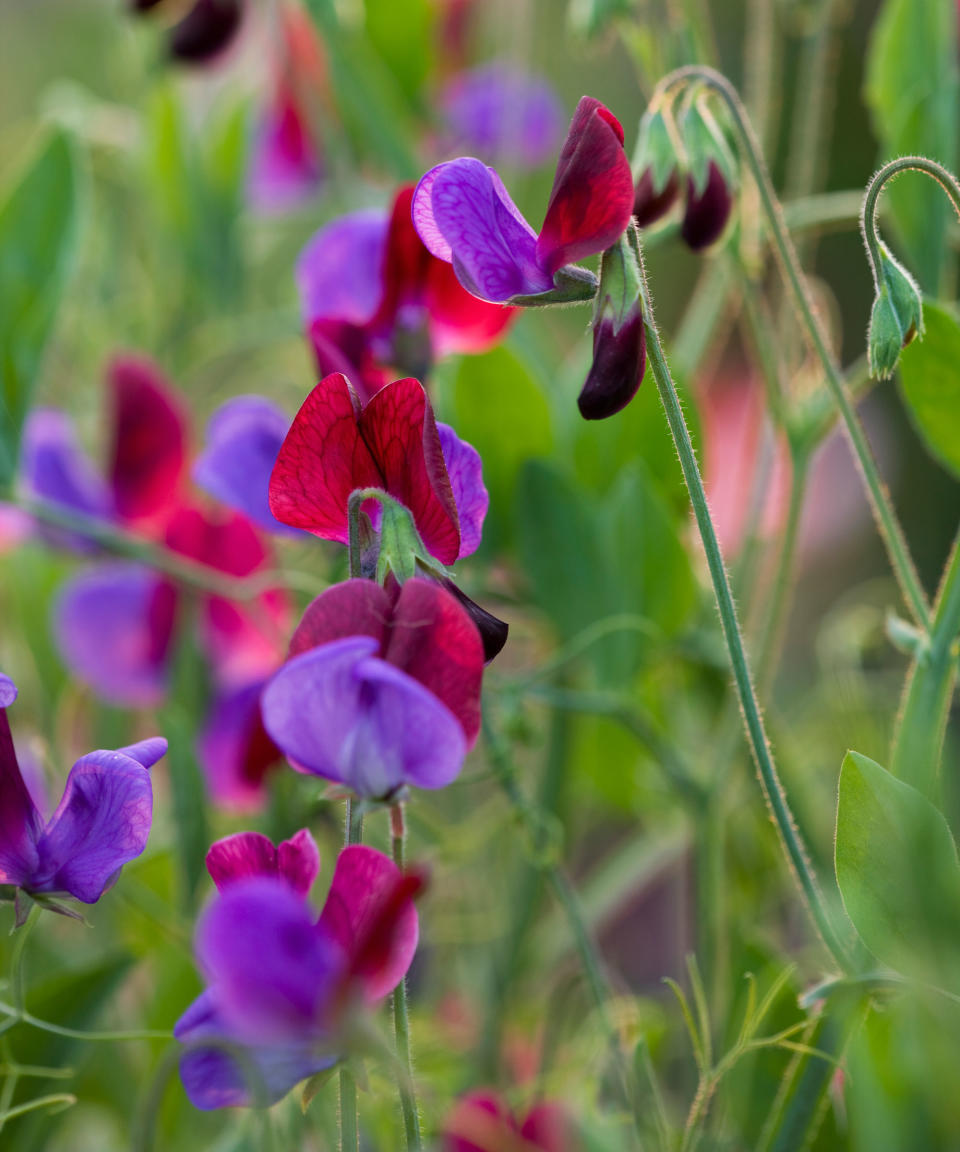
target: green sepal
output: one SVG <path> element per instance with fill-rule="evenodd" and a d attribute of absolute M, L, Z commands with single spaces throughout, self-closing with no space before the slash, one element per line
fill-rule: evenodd
<path fill-rule="evenodd" d="M 737 185 L 737 166 L 736 161 L 722 131 L 702 98 L 691 100 L 684 111 L 679 125 L 689 173 L 693 181 L 695 195 L 703 194 L 709 178 L 709 165 L 711 161 L 716 164 L 731 190 Z"/>
<path fill-rule="evenodd" d="M 891 302 L 899 321 L 902 334 L 902 346 L 906 346 L 918 335 L 922 337 L 924 330 L 922 302 L 922 294 L 916 281 L 891 255 L 885 245 L 880 244 L 881 262 L 880 275 L 888 290 Z"/>
<path fill-rule="evenodd" d="M 554 288 L 541 293 L 515 296 L 505 301 L 509 306 L 530 307 L 540 307 L 584 302 L 593 299 L 597 291 L 598 282 L 596 277 L 590 270 L 577 265 L 564 265 L 554 275 Z"/>
<path fill-rule="evenodd" d="M 874 299 L 868 332 L 868 365 L 871 376 L 885 380 L 891 376 L 897 364 L 903 345 L 904 332 L 885 282 Z"/>
<path fill-rule="evenodd" d="M 340 1061 L 310 1077 L 303 1085 L 300 1098 L 300 1102 L 302 1113 L 306 1114 L 312 1102 L 333 1076 L 339 1067 Z"/>
<path fill-rule="evenodd" d="M 627 230 L 614 245 L 604 251 L 601 263 L 600 281 L 596 299 L 594 326 L 606 314 L 612 321 L 615 335 L 631 315 L 635 315 L 639 305 L 641 289 L 641 271 L 630 232 L 637 227 L 632 221 Z"/>
<path fill-rule="evenodd" d="M 648 170 L 651 174 L 653 195 L 658 195 L 663 191 L 679 164 L 676 132 L 661 106 L 655 109 L 649 107 L 641 119 L 632 162 L 632 171 L 635 184 Z"/>
<path fill-rule="evenodd" d="M 415 526 L 412 515 L 408 509 L 384 491 L 372 488 L 357 491 L 351 494 L 351 499 L 376 499 L 381 506 L 382 512 L 375 577 L 379 583 L 384 584 L 391 573 L 401 584 L 417 574 L 418 565 L 442 576 L 449 575 L 446 568 L 428 552 Z"/>

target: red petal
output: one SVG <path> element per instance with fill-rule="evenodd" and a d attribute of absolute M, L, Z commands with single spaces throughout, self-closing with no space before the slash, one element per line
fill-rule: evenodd
<path fill-rule="evenodd" d="M 374 581 L 366 579 L 350 579 L 326 590 L 308 606 L 290 641 L 288 659 L 324 643 L 352 636 L 365 635 L 377 640 L 382 649 L 389 635 L 389 626 L 395 598 Z"/>
<path fill-rule="evenodd" d="M 333 373 L 322 380 L 310 393 L 297 414 L 280 450 L 270 481 L 269 500 L 272 513 L 282 522 L 344 544 L 348 543 L 348 504 L 350 493 L 359 487 L 384 487 L 384 480 L 358 427 L 358 401 L 345 377 L 339 373 Z"/>
<path fill-rule="evenodd" d="M 382 273 L 384 293 L 377 312 L 370 324 L 374 330 L 381 328 L 392 329 L 399 309 L 408 304 L 419 305 L 423 303 L 428 272 L 432 258 L 413 227 L 411 208 L 414 188 L 412 184 L 403 187 L 396 193 L 389 222 Z"/>
<path fill-rule="evenodd" d="M 114 412 L 114 440 L 112 454 L 111 478 L 119 515 L 128 521 L 157 518 L 169 512 L 176 500 L 186 460 L 186 422 L 180 401 L 166 383 L 156 366 L 147 360 L 133 357 L 122 357 L 114 360 L 107 371 Z"/>
<path fill-rule="evenodd" d="M 575 262 L 610 247 L 627 228 L 632 213 L 634 194 L 631 170 L 623 146 L 623 130 L 616 118 L 597 100 L 584 96 L 579 103 L 559 160 L 545 220 L 537 241 L 537 254 L 541 264 L 551 275 L 564 264 Z"/>
<path fill-rule="evenodd" d="M 481 352 L 494 344 L 514 317 L 518 309 L 484 301 L 466 291 L 458 281 L 452 265 L 430 256 L 426 301 L 433 349 L 437 357 L 460 352 Z"/>
<path fill-rule="evenodd" d="M 387 491 L 410 510 L 425 545 L 434 557 L 447 565 L 457 559 L 460 545 L 459 521 L 433 414 L 422 385 L 411 377 L 393 382 L 374 396 L 360 417 L 360 429 L 373 457 L 379 464 Z"/>
<path fill-rule="evenodd" d="M 519 1146 L 517 1123 L 509 1107 L 501 1097 L 492 1091 L 478 1091 L 467 1094 L 458 1101 L 444 1124 L 443 1141 L 443 1152 L 510 1152 Z"/>
<path fill-rule="evenodd" d="M 404 582 L 397 602 L 385 651 L 385 658 L 424 685 L 453 712 L 459 721 L 470 746 L 475 742 L 480 729 L 480 698 L 484 661 L 483 645 L 476 626 L 454 597 L 438 584 L 416 578 Z"/>

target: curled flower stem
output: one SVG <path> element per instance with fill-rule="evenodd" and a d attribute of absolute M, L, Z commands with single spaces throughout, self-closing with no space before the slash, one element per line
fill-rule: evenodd
<path fill-rule="evenodd" d="M 406 983 L 405 976 L 394 990 L 392 999 L 397 1056 L 400 1066 L 398 1070 L 398 1088 L 407 1152 L 418 1152 L 423 1147 L 418 1107 L 413 1076 Z M 391 838 L 392 858 L 401 872 L 405 866 L 405 824 L 402 804 L 398 803 L 391 808 Z"/>
<path fill-rule="evenodd" d="M 829 387 L 840 413 L 863 478 L 873 513 L 904 599 L 916 622 L 926 629 L 930 618 L 930 608 L 901 526 L 881 477 L 865 433 L 845 388 L 842 374 L 829 345 L 828 339 L 813 302 L 757 139 L 736 89 L 723 75 L 708 67 L 692 66 L 673 71 L 659 83 L 653 99 L 680 85 L 703 85 L 720 96 L 728 109 L 741 142 L 743 153 L 755 181 L 773 241 L 800 317 L 823 368 Z"/>
<path fill-rule="evenodd" d="M 876 172 L 867 187 L 863 202 L 861 218 L 861 228 L 875 285 L 879 288 L 880 246 L 877 224 L 878 201 L 881 193 L 887 182 L 905 171 L 918 171 L 934 179 L 942 188 L 950 200 L 959 218 L 960 216 L 960 183 L 954 175 L 936 161 L 920 156 L 905 156 L 889 161 Z"/>
<path fill-rule="evenodd" d="M 836 930 L 791 812 L 774 762 L 751 677 L 731 589 L 688 429 L 655 324 L 650 293 L 641 259 L 643 300 L 646 322 L 648 356 L 678 454 L 705 552 L 749 741 L 758 770 L 762 787 L 789 863 L 820 935 L 835 961 L 846 971 L 851 963 L 846 946 Z"/>

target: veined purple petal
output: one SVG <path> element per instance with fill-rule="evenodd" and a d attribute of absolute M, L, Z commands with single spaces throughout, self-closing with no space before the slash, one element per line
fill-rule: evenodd
<path fill-rule="evenodd" d="M 292 421 L 282 410 L 266 398 L 251 395 L 232 398 L 215 412 L 207 426 L 205 449 L 197 459 L 193 469 L 193 479 L 198 486 L 268 530 L 288 534 L 300 534 L 276 520 L 270 510 L 268 500 L 269 481 L 278 453 Z"/>
<path fill-rule="evenodd" d="M 131 745 L 120 748 L 118 752 L 127 756 L 134 760 L 148 770 L 166 754 L 168 747 L 167 739 L 160 737 L 151 737 Z"/>
<path fill-rule="evenodd" d="M 209 873 L 220 891 L 236 882 L 258 876 L 278 878 L 285 881 L 299 895 L 306 897 L 319 872 L 320 864 L 319 850 L 309 830 L 303 828 L 290 839 L 275 846 L 269 838 L 257 832 L 241 832 L 216 841 L 207 853 L 206 864 Z"/>
<path fill-rule="evenodd" d="M 501 62 L 493 62 L 456 76 L 446 87 L 441 97 L 445 117 L 455 146 L 464 148 L 491 162 L 499 161 L 522 167 L 536 167 L 550 159 L 558 149 L 566 128 L 566 117 L 559 97 L 547 81 L 524 73 Z"/>
<path fill-rule="evenodd" d="M 0 674 L 0 883 L 20 885 L 26 883 L 35 870 L 38 858 L 36 844 L 42 829 L 42 820 L 23 779 L 17 759 L 6 711 L 16 698 L 18 689 L 10 678 Z"/>
<path fill-rule="evenodd" d="M 202 1111 L 225 1107 L 274 1104 L 300 1081 L 332 1065 L 336 1060 L 335 1056 L 315 1056 L 308 1045 L 258 1045 L 244 1048 L 245 1059 L 239 1062 L 221 1048 L 200 1046 L 205 1039 L 232 1040 L 217 1008 L 214 994 L 207 989 L 186 1011 L 174 1027 L 174 1036 L 189 1048 L 180 1058 L 180 1074 L 187 1095 L 193 1105 Z"/>
<path fill-rule="evenodd" d="M 480 545 L 484 520 L 489 506 L 489 495 L 483 483 L 481 457 L 474 447 L 458 437 L 452 427 L 437 421 L 437 427 L 444 458 L 458 513 L 460 530 L 460 544 L 459 559 L 474 553 Z"/>
<path fill-rule="evenodd" d="M 243 1042 L 271 1044 L 322 1044 L 328 1022 L 328 1011 L 347 962 L 341 947 L 316 925 L 309 905 L 281 879 L 258 877 L 231 884 L 203 913 L 196 932 L 195 952 L 213 987 L 223 1019 L 231 1034 Z"/>
<path fill-rule="evenodd" d="M 70 579 L 61 589 L 54 610 L 54 634 L 60 654 L 71 672 L 111 703 L 135 707 L 155 705 L 162 699 L 166 688 L 166 646 L 157 635 L 152 614 L 159 582 L 148 569 L 129 563 L 112 563 L 97 566 Z"/>
<path fill-rule="evenodd" d="M 552 277 L 538 265 L 536 253 L 536 234 L 514 205 L 497 174 L 477 159 L 464 157 L 437 166 L 422 177 L 414 194 L 412 211 L 415 228 L 426 246 L 437 257 L 452 263 L 460 283 L 472 294 L 492 302 L 505 302 L 513 296 L 545 292 L 553 287 Z"/>
<path fill-rule="evenodd" d="M 55 409 L 36 409 L 28 417 L 24 430 L 21 465 L 22 483 L 30 495 L 88 517 L 110 519 L 115 515 L 115 506 L 110 488 L 105 478 L 98 473 L 78 443 L 73 423 L 67 415 Z M 91 551 L 90 542 L 73 533 L 40 525 L 41 534 L 52 543 L 80 551 Z"/>
<path fill-rule="evenodd" d="M 360 795 L 382 799 L 406 783 L 427 788 L 441 788 L 457 776 L 467 751 L 463 730 L 453 713 L 419 682 L 375 656 L 379 642 L 367 636 L 340 640 L 309 650 L 285 664 L 266 687 L 262 699 L 263 722 L 274 741 L 299 768 L 348 785 Z"/>
<path fill-rule="evenodd" d="M 296 277 L 304 319 L 308 324 L 320 318 L 338 320 L 359 325 L 367 323 L 377 311 L 383 293 L 382 270 L 389 222 L 387 213 L 379 210 L 364 210 L 334 220 L 315 234 L 301 253 L 296 265 Z"/>
<path fill-rule="evenodd" d="M 66 892 L 86 903 L 96 902 L 115 877 L 123 865 L 140 854 L 146 845 L 152 818 L 152 789 L 148 770 L 135 759 L 118 751 L 95 751 L 80 759 L 71 770 L 62 799 L 38 843 L 39 861 L 37 870 L 29 885 L 33 891 Z"/>

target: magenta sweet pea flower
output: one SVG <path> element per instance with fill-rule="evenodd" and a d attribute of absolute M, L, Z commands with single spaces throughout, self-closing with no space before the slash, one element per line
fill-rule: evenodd
<path fill-rule="evenodd" d="M 404 978 L 417 946 L 418 922 L 413 900 L 425 883 L 420 873 L 402 873 L 385 855 L 364 846 L 349 846 L 339 854 L 326 903 L 318 919 L 305 899 L 320 864 L 312 836 L 305 829 L 277 848 L 258 834 L 242 833 L 213 845 L 207 864 L 221 892 L 197 923 L 196 954 L 209 986 L 176 1025 L 175 1036 L 188 1047 L 180 1062 L 181 1077 L 190 1100 L 200 1109 L 279 1101 L 297 1082 L 339 1061 L 346 1045 L 351 1011 L 376 1005 Z M 242 1047 L 247 1058 L 239 1062 L 225 1049 L 203 1045 L 211 1039 Z"/>
<path fill-rule="evenodd" d="M 585 96 L 580 100 L 560 156 L 543 226 L 538 235 L 520 214 L 496 172 L 475 158 L 464 157 L 438 165 L 422 177 L 413 196 L 413 223 L 423 243 L 434 256 L 451 264 L 460 283 L 472 294 L 485 300 L 504 303 L 516 297 L 544 294 L 555 287 L 554 275 L 563 267 L 609 248 L 625 231 L 632 215 L 634 194 L 631 170 L 623 147 L 624 133 L 618 121 L 599 101 Z"/>
<path fill-rule="evenodd" d="M 496 342 L 513 316 L 513 310 L 479 301 L 461 287 L 448 264 L 434 258 L 414 231 L 411 215 L 413 186 L 399 188 L 390 211 L 365 210 L 336 219 L 313 236 L 297 262 L 297 280 L 304 319 L 308 327 L 321 376 L 339 371 L 351 379 L 366 402 L 398 372 L 424 377 L 435 359 L 452 353 L 481 352 Z"/>
<path fill-rule="evenodd" d="M 537 1104 L 521 1119 L 497 1093 L 481 1091 L 468 1094 L 459 1100 L 444 1125 L 442 1152 L 572 1152 L 576 1149 L 570 1123 L 562 1107 L 554 1102 L 544 1101 Z"/>
<path fill-rule="evenodd" d="M 434 582 L 415 578 L 386 589 L 369 580 L 351 580 L 326 591 L 310 605 L 291 642 L 291 658 L 267 685 L 262 697 L 263 722 L 269 734 L 297 768 L 345 785 L 361 796 L 387 799 L 407 784 L 430 789 L 446 786 L 459 772 L 468 748 L 475 742 L 480 726 L 480 699 L 484 654 L 479 631 L 454 596 Z"/>
<path fill-rule="evenodd" d="M 544 79 L 529 75 L 500 61 L 495 61 L 458 74 L 446 83 L 440 96 L 441 111 L 452 148 L 468 151 L 491 163 L 502 162 L 518 168 L 540 167 L 553 155 L 563 136 L 565 118 L 561 102 L 552 86 Z"/>
<path fill-rule="evenodd" d="M 323 180 L 323 166 L 319 149 L 311 133 L 310 126 L 291 87 L 281 82 L 274 96 L 261 115 L 254 138 L 247 183 L 249 197 L 253 206 L 263 213 L 280 213 L 295 207 L 315 194 Z"/>
<path fill-rule="evenodd" d="M 83 757 L 71 768 L 60 804 L 46 823 L 32 799 L 20 771 L 6 713 L 18 694 L 13 681 L 0 673 L 0 883 L 12 885 L 32 895 L 66 894 L 86 903 L 95 903 L 116 879 L 123 865 L 141 854 L 146 844 L 152 819 L 152 789 L 148 770 L 166 753 L 167 741 L 157 737 L 114 751 L 94 751 Z"/>

